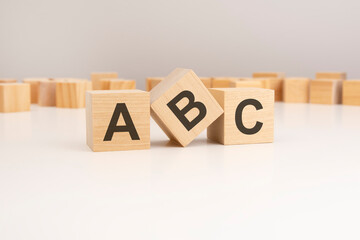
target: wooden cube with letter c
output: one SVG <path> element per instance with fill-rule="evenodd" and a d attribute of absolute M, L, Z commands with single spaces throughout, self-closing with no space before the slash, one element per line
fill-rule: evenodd
<path fill-rule="evenodd" d="M 96 152 L 103 151 L 112 151 L 129 150 L 146 149 L 150 148 L 150 93 L 138 90 L 99 90 L 97 91 L 88 91 L 86 94 L 86 116 L 87 138 L 87 143 L 92 150 Z"/>
<path fill-rule="evenodd" d="M 225 145 L 264 143 L 273 142 L 274 136 L 274 91 L 269 89 L 253 88 L 219 88 L 215 89 L 208 89 L 224 110 L 224 114 L 208 127 L 207 131 L 207 135 L 210 140 L 216 141 Z"/>
<path fill-rule="evenodd" d="M 192 70 L 178 68 L 173 71 L 150 92 L 151 104 L 151 115 L 157 123 L 171 140 L 175 141 L 185 148 L 192 140 L 204 130 L 223 113 L 223 110 L 201 81 Z"/>

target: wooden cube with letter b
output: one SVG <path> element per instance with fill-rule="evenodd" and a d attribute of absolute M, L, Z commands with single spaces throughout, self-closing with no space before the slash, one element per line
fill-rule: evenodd
<path fill-rule="evenodd" d="M 150 92 L 151 96 L 151 115 L 157 123 L 167 135 L 170 139 L 175 141 L 185 148 L 194 138 L 204 130 L 223 113 L 223 110 L 201 81 L 192 70 L 178 68 L 173 71 Z"/>
<path fill-rule="evenodd" d="M 214 141 L 227 145 L 241 144 L 264 143 L 273 142 L 274 136 L 274 91 L 269 89 L 253 88 L 218 88 L 209 90 L 224 110 L 224 114 L 208 127 L 207 134 L 208 138 Z"/>
<path fill-rule="evenodd" d="M 96 152 L 101 151 L 112 151 L 129 150 L 146 149 L 150 148 L 150 93 L 138 90 L 99 90 L 97 91 L 88 91 L 86 94 L 86 116 L 87 138 L 87 143 L 92 150 Z"/>

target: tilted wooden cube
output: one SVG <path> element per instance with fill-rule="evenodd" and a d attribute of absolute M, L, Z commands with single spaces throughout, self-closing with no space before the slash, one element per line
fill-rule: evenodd
<path fill-rule="evenodd" d="M 135 89 L 136 87 L 136 81 L 134 80 L 132 80 L 118 79 L 105 78 L 100 80 L 101 82 L 101 90 L 122 90 Z"/>
<path fill-rule="evenodd" d="M 340 104 L 341 102 L 342 85 L 343 81 L 335 80 L 312 80 L 310 83 L 310 103 L 317 104 Z"/>
<path fill-rule="evenodd" d="M 212 80 L 212 88 L 229 88 L 230 86 L 230 82 L 239 79 L 235 77 L 214 77 Z"/>
<path fill-rule="evenodd" d="M 283 101 L 289 103 L 308 103 L 309 101 L 310 83 L 310 79 L 308 78 L 285 78 L 284 81 L 284 90 Z"/>
<path fill-rule="evenodd" d="M 343 98 L 343 104 L 346 105 L 355 105 L 360 106 L 360 80 L 345 80 L 347 81 L 343 81 L 343 92 L 342 96 Z"/>
<path fill-rule="evenodd" d="M 32 104 L 36 104 L 38 103 L 39 95 L 39 86 L 41 81 L 47 81 L 50 79 L 48 78 L 26 78 L 22 81 L 25 83 L 26 83 L 30 84 L 31 94 L 31 102 Z"/>
<path fill-rule="evenodd" d="M 230 82 L 230 87 L 237 88 L 264 88 L 265 86 L 264 81 L 260 80 L 253 79 L 246 80 L 240 79 L 238 80 L 234 80 Z"/>
<path fill-rule="evenodd" d="M 146 91 L 149 91 L 165 78 L 161 77 L 149 77 L 147 78 L 146 79 Z"/>
<path fill-rule="evenodd" d="M 129 150 L 146 149 L 150 148 L 150 93 L 138 90 L 100 90 L 96 91 L 88 91 L 86 94 L 86 116 L 87 142 L 88 146 L 95 152 L 102 151 L 112 151 Z"/>
<path fill-rule="evenodd" d="M 30 98 L 30 85 L 25 83 L 1 83 L 0 86 L 0 112 L 4 113 L 15 112 L 29 111 L 31 103 Z"/>
<path fill-rule="evenodd" d="M 84 108 L 85 106 L 85 93 L 87 90 L 89 81 L 85 80 L 75 79 L 63 79 L 65 80 L 60 80 L 56 81 L 56 107 L 61 108 Z"/>
<path fill-rule="evenodd" d="M 214 122 L 207 128 L 207 135 L 209 139 L 216 141 L 225 145 L 264 143 L 274 142 L 274 90 L 256 88 L 231 88 L 223 89 L 219 88 L 215 89 L 208 89 L 223 109 L 224 113 Z"/>
<path fill-rule="evenodd" d="M 49 80 L 43 80 L 39 82 L 39 88 L 38 101 L 38 105 L 41 106 L 49 107 L 56 106 L 56 81 L 51 79 Z"/>
<path fill-rule="evenodd" d="M 198 135 L 222 114 L 223 110 L 200 80 L 192 70 L 178 68 L 169 74 L 164 80 L 151 90 L 151 115 L 158 124 L 170 139 L 185 147 Z"/>
<path fill-rule="evenodd" d="M 118 74 L 115 72 L 100 72 L 96 73 L 91 73 L 91 78 L 92 86 L 93 90 L 101 90 L 101 82 L 100 80 L 104 78 L 118 78 Z"/>
<path fill-rule="evenodd" d="M 346 80 L 346 76 L 347 76 L 345 72 L 319 72 L 317 73 L 316 74 L 316 79 L 327 79 L 342 80 Z"/>

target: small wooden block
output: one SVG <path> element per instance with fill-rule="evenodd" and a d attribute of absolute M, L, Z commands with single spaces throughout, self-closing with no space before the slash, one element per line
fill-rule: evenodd
<path fill-rule="evenodd" d="M 15 83 L 18 81 L 16 79 L 4 78 L 2 79 L 0 79 L 0 83 Z"/>
<path fill-rule="evenodd" d="M 244 80 L 240 79 L 238 80 L 234 80 L 230 82 L 230 87 L 237 88 L 264 88 L 264 81 L 260 80 Z"/>
<path fill-rule="evenodd" d="M 162 77 L 150 77 L 146 78 L 146 91 L 151 91 L 152 88 L 157 84 L 165 78 Z M 151 82 L 155 81 L 154 82 L 154 83 Z"/>
<path fill-rule="evenodd" d="M 319 104 L 340 104 L 341 102 L 342 82 L 344 81 L 334 80 L 313 80 L 311 81 L 310 82 L 310 103 Z"/>
<path fill-rule="evenodd" d="M 309 101 L 310 82 L 310 78 L 285 78 L 284 81 L 284 93 L 283 98 L 284 102 L 293 103 L 308 103 Z"/>
<path fill-rule="evenodd" d="M 165 79 L 164 78 L 160 78 L 158 79 L 152 79 L 151 82 L 151 89 L 152 89 L 156 86 L 161 82 Z"/>
<path fill-rule="evenodd" d="M 54 80 L 42 80 L 44 81 L 40 81 L 39 85 L 38 104 L 40 106 L 56 106 L 56 81 Z"/>
<path fill-rule="evenodd" d="M 26 83 L 30 84 L 31 94 L 31 102 L 32 104 L 36 104 L 38 103 L 39 93 L 39 89 L 40 81 L 47 81 L 50 79 L 46 78 L 26 78 L 22 81 L 25 83 Z"/>
<path fill-rule="evenodd" d="M 253 73 L 253 78 L 285 78 L 285 73 L 281 72 L 257 72 Z"/>
<path fill-rule="evenodd" d="M 178 68 L 172 72 L 160 83 L 153 89 L 151 91 L 151 115 L 157 123 L 171 140 L 175 141 L 185 148 L 191 141 L 205 129 L 223 113 L 223 110 L 201 81 L 192 70 Z"/>
<path fill-rule="evenodd" d="M 230 82 L 238 79 L 239 78 L 231 77 L 214 77 L 212 80 L 212 88 L 229 88 L 230 86 Z"/>
<path fill-rule="evenodd" d="M 282 101 L 283 99 L 283 78 L 265 78 L 261 80 L 265 81 L 264 82 L 265 87 L 266 89 L 270 89 L 275 91 L 275 101 Z"/>
<path fill-rule="evenodd" d="M 135 89 L 136 87 L 136 81 L 134 80 L 116 79 L 109 79 L 105 78 L 100 80 L 101 82 L 101 89 L 104 90 L 122 90 Z"/>
<path fill-rule="evenodd" d="M 233 88 L 221 89 L 210 89 L 209 90 L 224 110 L 224 113 L 213 123 L 207 128 L 207 135 L 209 139 L 216 141 L 225 145 L 243 144 L 264 143 L 273 142 L 274 138 L 274 90 L 255 88 Z"/>
<path fill-rule="evenodd" d="M 99 80 L 106 78 L 116 78 L 114 79 L 118 78 L 118 74 L 115 72 L 104 72 L 100 73 L 91 73 L 91 77 L 92 87 L 94 90 L 101 90 L 101 81 Z"/>
<path fill-rule="evenodd" d="M 346 80 L 346 73 L 344 72 L 320 72 L 316 73 L 316 77 L 317 81 L 319 79 L 329 79 L 342 80 Z"/>
<path fill-rule="evenodd" d="M 88 87 L 88 81 L 78 80 L 64 80 L 60 81 L 56 81 L 56 107 L 61 108 L 84 108 L 85 106 L 85 93 Z"/>
<path fill-rule="evenodd" d="M 95 152 L 102 151 L 114 151 L 127 150 L 146 149 L 150 148 L 150 93 L 138 90 L 101 90 L 97 91 L 88 91 L 86 94 L 86 114 L 87 142 L 88 146 Z"/>
<path fill-rule="evenodd" d="M 211 88 L 212 86 L 212 78 L 210 77 L 199 77 L 201 81 L 202 81 L 206 88 Z"/>
<path fill-rule="evenodd" d="M 343 82 L 343 96 L 342 94 L 343 100 L 343 104 L 346 105 L 355 105 L 360 106 L 360 80 L 347 80 Z"/>
<path fill-rule="evenodd" d="M 0 112 L 4 113 L 15 112 L 29 111 L 30 109 L 31 102 L 30 101 L 30 85 L 25 83 L 1 83 L 0 86 Z"/>

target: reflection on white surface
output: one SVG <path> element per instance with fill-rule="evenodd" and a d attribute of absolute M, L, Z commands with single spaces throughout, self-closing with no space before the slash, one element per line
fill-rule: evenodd
<path fill-rule="evenodd" d="M 360 165 L 359 157 L 360 131 L 360 109 L 356 107 L 276 103 L 275 120 L 275 143 L 269 144 L 223 146 L 207 140 L 205 132 L 186 148 L 178 147 L 168 141 L 166 136 L 152 120 L 151 135 L 152 146 L 150 150 L 94 153 L 85 145 L 85 110 L 32 107 L 32 112 L 21 114 L 0 114 L 0 239 L 200 239 L 359 239 Z M 15 140 L 10 133 L 15 131 L 19 134 Z"/>

